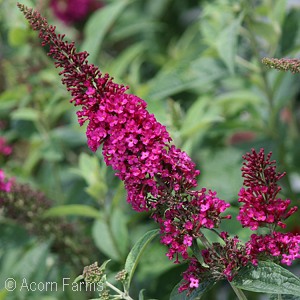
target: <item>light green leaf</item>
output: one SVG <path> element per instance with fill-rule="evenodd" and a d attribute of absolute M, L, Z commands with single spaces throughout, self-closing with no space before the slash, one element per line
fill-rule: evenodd
<path fill-rule="evenodd" d="M 104 178 L 106 171 L 106 167 L 102 170 L 100 166 L 99 159 L 95 156 L 91 156 L 85 153 L 81 153 L 79 159 L 79 170 L 75 170 L 75 173 L 79 174 L 84 178 L 88 185 L 86 192 L 95 199 L 98 200 L 103 197 L 107 192 L 107 186 L 105 182 Z"/>
<path fill-rule="evenodd" d="M 240 175 L 240 169 L 242 161 L 242 156 L 243 152 L 237 148 L 229 147 L 223 149 L 220 151 L 201 151 L 200 156 L 201 162 L 201 168 L 202 174 L 200 179 L 201 181 L 201 185 L 206 187 L 206 188 L 218 191 L 218 196 L 222 199 L 232 200 L 236 198 L 242 184 L 242 179 Z M 216 170 L 218 170 L 218 176 L 216 176 Z"/>
<path fill-rule="evenodd" d="M 32 108 L 19 108 L 19 109 L 14 111 L 11 113 L 11 117 L 16 120 L 20 120 L 35 121 L 39 119 L 39 111 L 36 110 Z"/>
<path fill-rule="evenodd" d="M 117 244 L 112 233 L 111 229 L 105 221 L 101 219 L 102 220 L 97 220 L 94 224 L 92 231 L 93 238 L 97 247 L 108 257 L 116 261 L 121 261 L 122 259 L 121 255 L 118 250 Z"/>
<path fill-rule="evenodd" d="M 26 29 L 17 27 L 12 27 L 8 34 L 8 40 L 10 45 L 14 47 L 17 47 L 23 45 L 26 41 L 28 35 L 28 31 Z"/>
<path fill-rule="evenodd" d="M 300 279 L 292 273 L 286 269 L 272 262 L 263 261 L 259 262 L 257 267 L 251 264 L 241 269 L 239 273 L 233 280 L 231 283 L 238 288 L 255 292 L 268 293 L 287 294 L 291 295 L 300 296 Z"/>
<path fill-rule="evenodd" d="M 96 59 L 105 35 L 113 23 L 117 18 L 119 14 L 123 11 L 128 2 L 124 0 L 122 1 L 118 1 L 111 4 L 107 5 L 101 9 L 97 10 L 89 19 L 87 23 L 84 31 L 85 37 L 84 41 L 81 47 L 81 51 L 87 51 L 90 55 L 88 59 L 90 63 L 96 63 Z"/>
<path fill-rule="evenodd" d="M 243 17 L 242 13 L 236 20 L 232 22 L 225 28 L 221 31 L 219 35 L 216 39 L 216 47 L 220 57 L 232 75 L 234 72 L 235 58 L 236 52 L 237 38 L 241 21 Z"/>
<path fill-rule="evenodd" d="M 272 3 L 272 9 L 269 9 L 268 12 L 271 15 L 272 21 L 278 23 L 279 28 L 282 28 L 284 20 L 288 16 L 287 12 L 286 14 L 287 0 L 278 0 L 274 3 Z"/>
<path fill-rule="evenodd" d="M 36 274 L 41 267 L 42 262 L 44 262 L 50 246 L 50 242 L 45 242 L 31 248 L 24 254 L 24 256 L 19 259 L 17 264 L 14 267 L 13 272 L 14 276 L 19 276 L 23 278 L 27 278 L 27 279 Z"/>
<path fill-rule="evenodd" d="M 198 134 L 202 131 L 210 126 L 215 122 L 220 122 L 224 119 L 220 116 L 222 112 L 218 111 L 218 106 L 211 105 L 211 99 L 207 97 L 200 97 L 189 109 L 187 113 L 186 118 L 184 119 L 182 127 L 180 131 L 181 136 L 185 138 L 191 138 Z"/>
<path fill-rule="evenodd" d="M 181 64 L 176 61 L 170 61 L 166 69 L 162 69 L 155 78 L 152 79 L 149 83 L 148 92 L 147 90 L 145 95 L 140 96 L 145 99 L 150 99 L 161 100 L 180 92 L 190 89 L 201 89 L 206 90 L 209 86 L 209 84 L 217 80 L 223 76 L 225 72 L 216 62 L 215 60 L 201 56 L 200 58 L 189 62 L 183 61 Z"/>
<path fill-rule="evenodd" d="M 277 44 L 281 32 L 278 23 L 276 27 L 274 23 L 257 20 L 251 24 L 251 30 L 256 35 L 262 37 L 267 43 L 270 49 L 274 48 Z"/>
<path fill-rule="evenodd" d="M 26 96 L 27 89 L 25 85 L 18 84 L 13 90 L 7 90 L 3 91 L 0 95 L 0 102 L 1 104 L 0 109 L 0 113 L 10 109 L 16 105 L 25 94 Z"/>
<path fill-rule="evenodd" d="M 113 74 L 114 78 L 122 77 L 129 66 L 131 62 L 143 53 L 144 49 L 145 51 L 146 45 L 143 43 L 136 43 L 126 49 L 119 55 L 113 60 L 109 67 L 108 73 Z"/>
<path fill-rule="evenodd" d="M 0 290 L 0 300 L 4 300 L 7 299 L 7 294 L 9 293 L 7 289 L 4 289 Z"/>
<path fill-rule="evenodd" d="M 129 290 L 130 284 L 134 273 L 140 259 L 148 244 L 159 234 L 159 230 L 155 229 L 148 232 L 142 237 L 141 237 L 133 247 L 127 257 L 125 264 L 125 269 L 127 273 L 127 277 L 125 285 L 126 290 Z"/>
<path fill-rule="evenodd" d="M 223 93 L 217 96 L 215 100 L 215 104 L 221 107 L 222 107 L 223 112 L 224 111 L 226 115 L 230 115 L 235 114 L 242 110 L 245 110 L 246 105 L 250 105 L 254 107 L 257 107 L 263 104 L 262 101 L 261 97 L 256 93 L 252 91 L 248 90 L 237 90 L 231 92 Z"/>
<path fill-rule="evenodd" d="M 115 208 L 112 213 L 111 222 L 111 228 L 113 235 L 114 236 L 120 253 L 125 257 L 128 251 L 128 240 L 127 219 L 123 212 L 119 209 Z"/>
<path fill-rule="evenodd" d="M 212 287 L 215 283 L 215 282 L 208 280 L 203 280 L 199 285 L 199 287 L 194 290 L 188 295 L 187 296 L 188 292 L 186 291 L 179 293 L 178 289 L 182 283 L 182 281 L 177 284 L 173 289 L 170 296 L 170 300 L 193 300 L 200 299 L 202 295 Z"/>
<path fill-rule="evenodd" d="M 74 204 L 70 205 L 66 205 L 56 206 L 49 209 L 45 212 L 43 216 L 46 217 L 58 217 L 70 215 L 74 215 L 83 217 L 87 217 L 94 218 L 96 219 L 100 217 L 100 215 L 99 211 L 94 208 L 90 206 L 77 204 Z"/>

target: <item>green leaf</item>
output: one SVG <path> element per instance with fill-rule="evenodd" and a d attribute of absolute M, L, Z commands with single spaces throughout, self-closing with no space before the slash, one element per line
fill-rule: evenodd
<path fill-rule="evenodd" d="M 127 223 L 127 219 L 123 212 L 119 209 L 115 208 L 112 213 L 111 222 L 111 229 L 120 253 L 125 257 L 128 252 L 128 240 L 129 240 L 128 236 Z"/>
<path fill-rule="evenodd" d="M 188 291 L 185 291 L 181 293 L 179 293 L 178 289 L 182 283 L 182 281 L 177 284 L 173 289 L 170 296 L 170 300 L 193 300 L 200 299 L 202 295 L 210 289 L 216 283 L 210 280 L 203 280 L 199 285 L 199 287 L 194 290 L 188 295 Z"/>
<path fill-rule="evenodd" d="M 242 179 L 240 175 L 241 159 L 243 152 L 236 148 L 232 147 L 228 147 L 221 150 L 214 151 L 214 152 L 205 150 L 200 153 L 202 175 L 201 176 L 201 185 L 205 186 L 206 188 L 218 191 L 218 196 L 222 199 L 236 199 L 239 190 L 242 185 Z M 218 176 L 214 173 L 218 170 Z"/>
<path fill-rule="evenodd" d="M 4 300 L 7 299 L 7 294 L 9 293 L 7 289 L 4 289 L 0 290 L 0 300 Z"/>
<path fill-rule="evenodd" d="M 24 256 L 19 259 L 17 263 L 14 267 L 13 272 L 14 276 L 20 276 L 20 277 L 29 279 L 30 277 L 35 275 L 41 267 L 44 262 L 49 251 L 50 243 L 51 242 L 45 242 L 31 248 L 24 254 Z"/>
<path fill-rule="evenodd" d="M 283 23 L 285 19 L 288 15 L 286 11 L 287 1 L 288 0 L 278 0 L 274 3 L 272 3 L 272 9 L 268 10 L 268 12 L 271 16 L 272 21 L 278 23 L 278 26 L 280 30 L 283 26 Z"/>
<path fill-rule="evenodd" d="M 8 40 L 10 45 L 14 47 L 22 46 L 26 41 L 28 37 L 28 32 L 26 29 L 17 27 L 13 27 L 8 33 Z"/>
<path fill-rule="evenodd" d="M 268 23 L 264 21 L 259 20 L 255 20 L 251 25 L 251 31 L 253 31 L 257 36 L 262 37 L 266 41 L 269 48 L 275 47 L 277 44 L 278 39 L 280 35 L 280 28 L 273 23 Z"/>
<path fill-rule="evenodd" d="M 36 110 L 31 108 L 21 108 L 11 113 L 11 117 L 14 119 L 23 120 L 31 121 L 35 121 L 39 119 L 39 111 Z"/>
<path fill-rule="evenodd" d="M 219 55 L 230 72 L 232 75 L 234 72 L 235 58 L 237 46 L 237 38 L 241 21 L 243 16 L 243 13 L 242 15 L 241 15 L 234 21 L 230 23 L 230 25 L 223 29 L 216 40 L 216 47 L 219 54 Z"/>
<path fill-rule="evenodd" d="M 99 51 L 101 47 L 101 44 L 105 35 L 113 23 L 118 17 L 118 16 L 124 9 L 128 2 L 126 1 L 118 1 L 106 6 L 103 8 L 96 11 L 89 19 L 87 23 L 84 31 L 85 39 L 81 47 L 81 51 L 87 51 L 90 55 L 88 59 L 90 63 L 96 63 L 96 59 Z"/>
<path fill-rule="evenodd" d="M 274 294 L 270 295 L 270 296 L 269 300 L 300 300 L 300 297 L 291 295 L 283 295 L 277 294 Z"/>
<path fill-rule="evenodd" d="M 0 102 L 1 104 L 0 109 L 0 113 L 13 108 L 16 104 L 20 102 L 20 98 L 21 100 L 25 94 L 26 96 L 27 90 L 27 89 L 26 85 L 18 84 L 20 85 L 15 86 L 14 89 L 7 90 L 3 91 L 0 95 Z"/>
<path fill-rule="evenodd" d="M 100 269 L 101 271 L 105 272 L 106 265 L 112 260 L 109 259 L 105 261 L 101 264 Z"/>
<path fill-rule="evenodd" d="M 250 105 L 254 107 L 257 107 L 264 104 L 263 103 L 261 97 L 256 93 L 252 91 L 248 90 L 235 90 L 237 91 L 227 92 L 223 93 L 217 96 L 215 100 L 215 105 L 220 106 L 226 115 L 232 115 L 236 114 L 240 111 L 245 110 L 245 106 L 246 107 Z"/>
<path fill-rule="evenodd" d="M 107 192 L 107 186 L 104 179 L 106 171 L 105 167 L 102 171 L 100 166 L 99 159 L 95 156 L 91 156 L 85 153 L 81 153 L 79 159 L 79 168 L 73 171 L 83 177 L 88 184 L 88 187 L 85 189 L 88 194 L 97 200 L 104 198 L 104 196 Z"/>
<path fill-rule="evenodd" d="M 223 77 L 225 71 L 212 59 L 204 57 L 199 57 L 201 58 L 188 62 L 184 61 L 181 63 L 174 61 L 169 62 L 166 69 L 162 69 L 157 75 L 156 77 L 149 81 L 149 88 L 148 92 L 141 96 L 142 98 L 159 100 L 164 99 L 170 96 L 183 91 L 195 88 L 207 89 L 211 83 Z"/>
<path fill-rule="evenodd" d="M 148 232 L 142 237 L 141 237 L 133 247 L 127 257 L 125 264 L 125 269 L 127 273 L 127 277 L 125 285 L 125 289 L 129 291 L 130 284 L 134 273 L 140 259 L 147 246 L 159 233 L 159 229 L 155 229 Z"/>
<path fill-rule="evenodd" d="M 238 288 L 255 292 L 268 293 L 287 294 L 291 295 L 300 296 L 300 279 L 292 273 L 286 269 L 272 262 L 263 261 L 259 262 L 257 267 L 251 264 L 241 269 L 239 273 L 233 280 L 231 283 Z"/>
<path fill-rule="evenodd" d="M 211 105 L 211 99 L 207 97 L 200 97 L 189 109 L 183 122 L 182 127 L 180 131 L 181 136 L 185 138 L 193 138 L 197 135 L 199 135 L 201 131 L 206 133 L 206 129 L 216 122 L 220 122 L 224 119 L 220 115 L 221 113 L 216 105 Z M 198 115 L 195 118 L 195 112 Z"/>
<path fill-rule="evenodd" d="M 118 248 L 110 227 L 108 225 L 104 220 L 100 219 L 95 222 L 92 231 L 93 238 L 97 247 L 108 257 L 116 261 L 121 261 L 122 259 L 120 252 L 119 254 Z"/>
<path fill-rule="evenodd" d="M 113 74 L 114 78 L 117 78 L 122 77 L 129 66 L 131 62 L 143 53 L 147 46 L 143 43 L 136 43 L 126 49 L 117 56 L 112 62 L 109 67 L 108 73 Z"/>
<path fill-rule="evenodd" d="M 94 208 L 90 206 L 77 204 L 74 204 L 70 205 L 66 205 L 56 206 L 49 209 L 45 212 L 43 216 L 46 217 L 58 217 L 70 215 L 74 215 L 83 217 L 87 217 L 94 218 L 96 219 L 100 217 L 100 215 L 99 211 Z"/>

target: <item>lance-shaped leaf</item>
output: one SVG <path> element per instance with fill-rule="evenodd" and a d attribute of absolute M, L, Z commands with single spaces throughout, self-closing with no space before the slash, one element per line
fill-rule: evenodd
<path fill-rule="evenodd" d="M 158 235 L 159 231 L 160 230 L 156 229 L 148 232 L 142 237 L 141 237 L 133 247 L 127 257 L 125 264 L 125 268 L 127 275 L 127 277 L 125 285 L 125 289 L 128 290 L 135 270 L 142 254 L 146 248 L 147 245 Z"/>

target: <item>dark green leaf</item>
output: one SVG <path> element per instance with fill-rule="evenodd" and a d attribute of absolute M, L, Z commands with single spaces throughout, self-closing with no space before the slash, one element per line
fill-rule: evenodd
<path fill-rule="evenodd" d="M 291 295 L 285 295 L 277 294 L 274 294 L 270 295 L 270 296 L 269 300 L 300 300 L 300 297 Z"/>
<path fill-rule="evenodd" d="M 286 269 L 272 262 L 263 261 L 259 262 L 257 267 L 251 264 L 243 268 L 231 283 L 238 288 L 255 292 L 268 293 L 287 294 L 291 295 L 300 296 L 300 279 L 292 273 Z"/>

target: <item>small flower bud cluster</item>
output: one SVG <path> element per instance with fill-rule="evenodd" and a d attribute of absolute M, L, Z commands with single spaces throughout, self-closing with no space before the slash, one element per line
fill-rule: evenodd
<path fill-rule="evenodd" d="M 126 278 L 127 272 L 126 270 L 122 270 L 120 271 L 116 274 L 115 278 L 117 281 L 121 281 L 124 282 Z"/>
<path fill-rule="evenodd" d="M 84 267 L 83 274 L 82 274 L 85 281 L 86 282 L 91 284 L 93 283 L 97 283 L 101 281 L 102 277 L 104 274 L 104 270 L 102 269 L 98 266 L 98 262 L 96 262 L 88 266 Z"/>

